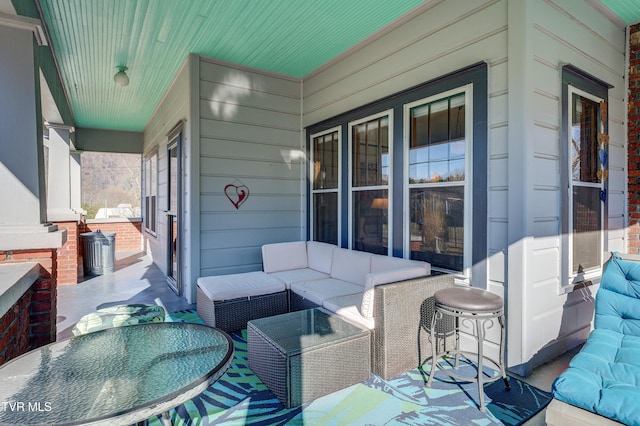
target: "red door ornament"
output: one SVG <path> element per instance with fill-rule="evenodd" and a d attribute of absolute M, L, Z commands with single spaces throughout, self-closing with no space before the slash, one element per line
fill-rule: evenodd
<path fill-rule="evenodd" d="M 245 202 L 249 195 L 249 188 L 238 181 L 235 181 L 234 183 L 226 185 L 224 189 L 225 195 L 236 209 L 239 209 L 240 205 Z"/>

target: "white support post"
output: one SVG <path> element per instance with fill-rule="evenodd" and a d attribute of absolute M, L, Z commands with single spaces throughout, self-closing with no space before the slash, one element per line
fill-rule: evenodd
<path fill-rule="evenodd" d="M 80 220 L 80 213 L 73 208 L 81 209 L 79 205 L 75 206 L 71 203 L 79 203 L 79 199 L 71 200 L 80 194 L 80 172 L 78 162 L 72 157 L 70 136 L 74 129 L 66 125 L 47 123 L 49 130 L 49 134 L 47 202 L 47 216 L 49 221 L 56 222 Z"/>

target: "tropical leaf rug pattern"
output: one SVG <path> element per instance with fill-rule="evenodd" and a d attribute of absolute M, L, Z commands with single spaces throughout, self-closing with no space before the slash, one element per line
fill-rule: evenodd
<path fill-rule="evenodd" d="M 424 386 L 428 372 L 415 368 L 390 380 L 384 380 L 372 374 L 369 380 L 323 397 L 299 407 L 287 409 L 282 406 L 279 401 L 248 367 L 246 337 L 246 331 L 231 333 L 235 348 L 234 361 L 226 373 L 215 383 L 199 396 L 169 412 L 173 425 L 206 425 L 210 424 L 239 425 L 436 425 L 444 426 L 473 425 L 520 425 L 545 407 L 551 400 L 550 394 L 510 376 L 511 391 L 506 391 L 501 380 L 484 386 L 487 411 L 482 413 L 477 407 L 477 384 L 457 382 L 438 372 L 430 389 Z M 167 320 L 203 323 L 195 311 L 181 311 L 168 314 Z M 460 366 L 460 374 L 473 375 L 472 365 L 467 361 Z M 160 418 L 149 419 L 149 425 L 161 426 Z M 494 375 L 495 371 L 487 369 L 485 374 Z"/>

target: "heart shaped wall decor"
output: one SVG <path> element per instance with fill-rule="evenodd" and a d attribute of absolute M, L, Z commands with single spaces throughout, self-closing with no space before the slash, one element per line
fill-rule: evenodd
<path fill-rule="evenodd" d="M 249 190 L 247 186 L 242 185 L 229 184 L 225 186 L 224 191 L 226 196 L 236 209 L 248 198 L 249 194 Z"/>

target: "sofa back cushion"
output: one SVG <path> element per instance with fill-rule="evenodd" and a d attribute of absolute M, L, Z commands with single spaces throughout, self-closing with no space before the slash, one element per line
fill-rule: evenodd
<path fill-rule="evenodd" d="M 296 269 L 307 268 L 308 266 L 307 262 L 306 241 L 291 242 L 268 244 L 262 246 L 263 270 L 267 273 Z"/>
<path fill-rule="evenodd" d="M 381 255 L 372 255 L 371 260 L 371 273 L 380 272 L 397 269 L 421 267 L 426 270 L 426 275 L 430 275 L 431 269 L 429 263 L 420 261 L 401 258 Z"/>
<path fill-rule="evenodd" d="M 596 296 L 595 309 L 595 318 L 594 327 L 612 330 L 626 335 L 640 336 L 640 262 L 622 259 L 615 252 L 612 257 L 607 263 L 601 280 L 601 284 Z"/>
<path fill-rule="evenodd" d="M 367 275 L 370 271 L 370 259 L 372 255 L 369 253 L 341 248 L 336 247 L 333 251 L 333 257 L 330 277 L 346 281 L 363 286 L 365 286 Z"/>
<path fill-rule="evenodd" d="M 312 241 L 307 241 L 307 258 L 308 267 L 317 271 L 329 274 L 331 273 L 332 260 L 333 256 L 333 250 L 338 247 L 335 245 L 322 242 Z"/>

